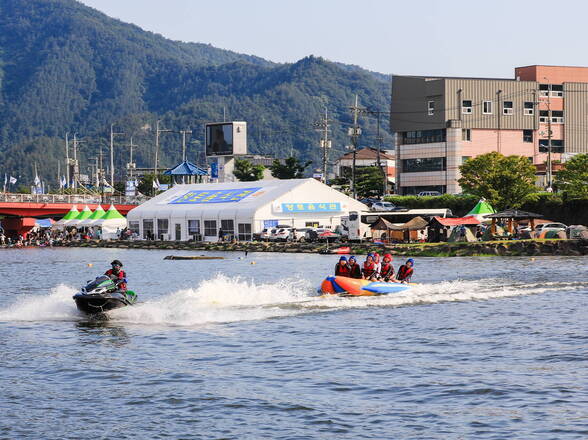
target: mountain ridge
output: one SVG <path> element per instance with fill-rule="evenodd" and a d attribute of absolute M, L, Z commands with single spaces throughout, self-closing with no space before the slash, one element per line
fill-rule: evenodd
<path fill-rule="evenodd" d="M 357 92 L 365 106 L 387 111 L 389 95 L 389 83 L 386 76 L 312 56 L 306 57 L 294 63 L 275 63 L 256 56 L 240 54 L 201 43 L 177 42 L 113 18 L 73 0 L 4 0 L 0 5 L 0 163 L 4 164 L 5 171 L 31 177 L 33 162 L 46 164 L 41 171 L 47 177 L 57 175 L 57 160 L 63 160 L 65 132 L 76 132 L 88 138 L 80 153 L 85 162 L 105 146 L 106 133 L 112 122 L 143 145 L 135 153 L 140 166 L 152 166 L 153 132 L 144 130 L 159 118 L 167 128 L 177 130 L 193 127 L 199 144 L 192 144 L 190 153 L 196 161 L 194 148 L 202 148 L 201 128 L 205 122 L 219 120 L 226 109 L 230 119 L 248 120 L 251 152 L 284 156 L 295 150 L 302 158 L 319 159 L 318 136 L 311 126 L 321 116 L 326 103 L 338 124 L 333 125 L 334 152 L 342 152 L 347 141 L 345 124 L 351 122 L 348 108 Z M 162 163 L 166 167 L 177 162 L 178 136 L 162 136 Z M 365 140 L 373 142 L 375 136 L 374 121 L 363 119 L 367 134 Z M 119 171 L 126 160 L 124 150 L 119 147 L 115 159 Z M 382 123 L 383 132 L 389 142 L 389 135 Z"/>

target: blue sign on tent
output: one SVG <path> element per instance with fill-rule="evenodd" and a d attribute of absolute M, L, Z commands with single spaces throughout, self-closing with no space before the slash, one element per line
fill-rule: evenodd
<path fill-rule="evenodd" d="M 220 203 L 224 203 L 239 202 L 262 188 L 260 187 L 253 187 L 251 188 L 247 188 L 223 190 L 194 190 L 188 192 L 182 196 L 173 200 L 168 204 L 197 204 Z"/>
<path fill-rule="evenodd" d="M 276 227 L 278 224 L 278 220 L 264 220 L 263 223 L 265 229 Z"/>
<path fill-rule="evenodd" d="M 211 170 L 211 178 L 218 178 L 219 176 L 218 164 L 217 162 L 213 162 L 210 166 Z"/>

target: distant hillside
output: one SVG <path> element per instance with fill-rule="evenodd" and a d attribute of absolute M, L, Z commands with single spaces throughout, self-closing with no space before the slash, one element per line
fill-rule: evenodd
<path fill-rule="evenodd" d="M 118 168 L 128 161 L 122 144 L 127 144 L 130 134 L 137 145 L 136 158 L 140 167 L 153 165 L 153 121 L 162 119 L 161 126 L 168 129 L 194 129 L 194 139 L 201 144 L 190 143 L 189 157 L 195 161 L 196 151 L 202 148 L 204 122 L 222 120 L 224 110 L 228 119 L 248 121 L 250 151 L 285 156 L 294 151 L 304 158 L 319 159 L 318 135 L 313 129 L 313 122 L 321 117 L 323 105 L 327 105 L 333 117 L 334 156 L 343 151 L 348 141 L 346 131 L 351 118 L 348 106 L 352 104 L 355 93 L 359 94 L 361 104 L 374 109 L 388 110 L 389 82 L 386 76 L 313 57 L 307 57 L 294 64 L 275 64 L 260 58 L 218 49 L 206 44 L 176 42 L 114 19 L 72 0 L 1 0 L 0 5 L 0 165 L 0 171 L 29 176 L 36 161 L 45 177 L 57 176 L 57 161 L 63 158 L 65 132 L 76 132 L 87 141 L 79 149 L 83 161 L 95 156 L 100 148 L 106 148 L 107 131 L 112 123 L 126 134 L 118 139 L 116 162 Z M 163 166 L 179 161 L 181 151 L 179 134 L 162 134 Z M 365 119 L 363 144 L 374 142 L 375 121 Z M 381 127 L 387 144 L 391 143 L 384 120 Z"/>

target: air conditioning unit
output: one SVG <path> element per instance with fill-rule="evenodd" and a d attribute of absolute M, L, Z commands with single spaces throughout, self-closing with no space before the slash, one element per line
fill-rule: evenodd
<path fill-rule="evenodd" d="M 513 113 L 513 109 L 511 108 L 504 108 L 503 110 L 503 114 L 508 115 L 512 115 Z"/>
<path fill-rule="evenodd" d="M 462 108 L 462 113 L 465 114 L 471 114 L 472 112 L 472 108 L 470 107 L 466 107 Z"/>

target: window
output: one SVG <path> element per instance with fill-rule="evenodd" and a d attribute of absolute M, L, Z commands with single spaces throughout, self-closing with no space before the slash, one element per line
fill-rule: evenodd
<path fill-rule="evenodd" d="M 552 84 L 550 90 L 551 90 L 550 95 L 553 97 L 563 97 L 563 85 L 558 85 Z"/>
<path fill-rule="evenodd" d="M 435 103 L 434 101 L 428 101 L 428 114 L 429 116 L 434 115 Z"/>
<path fill-rule="evenodd" d="M 549 112 L 544 110 L 540 110 L 539 115 L 539 122 L 543 123 L 547 123 L 548 121 L 549 116 Z"/>
<path fill-rule="evenodd" d="M 523 142 L 530 143 L 534 142 L 533 141 L 533 130 L 523 130 Z"/>
<path fill-rule="evenodd" d="M 406 173 L 419 172 L 442 171 L 446 170 L 446 157 L 435 157 L 433 158 L 426 158 L 408 159 L 402 160 L 402 172 Z"/>
<path fill-rule="evenodd" d="M 554 123 L 559 124 L 564 122 L 564 115 L 563 111 L 551 111 L 551 122 Z"/>
<path fill-rule="evenodd" d="M 524 102 L 524 115 L 533 115 L 534 113 L 534 103 L 532 102 Z"/>
<path fill-rule="evenodd" d="M 157 235 L 160 240 L 162 240 L 165 238 L 164 235 L 167 235 L 169 231 L 169 220 L 167 219 L 157 219 Z"/>
<path fill-rule="evenodd" d="M 462 164 L 466 163 L 467 161 L 471 159 L 471 156 L 462 156 Z"/>
<path fill-rule="evenodd" d="M 563 153 L 564 151 L 564 141 L 562 140 L 556 140 L 552 139 L 551 142 L 551 152 L 554 153 Z M 542 139 L 540 140 L 539 141 L 539 152 L 548 152 L 549 150 L 549 140 L 547 139 Z"/>
<path fill-rule="evenodd" d="M 319 226 L 319 222 L 305 222 L 305 227 L 311 227 L 318 228 Z M 357 219 L 351 219 L 351 218 L 349 219 L 353 221 Z"/>
<path fill-rule="evenodd" d="M 511 101 L 504 101 L 503 104 L 503 114 L 506 115 L 512 115 L 513 113 L 513 102 Z"/>
<path fill-rule="evenodd" d="M 154 223 L 153 219 L 143 219 L 143 238 L 146 239 L 153 239 L 154 237 Z"/>
<path fill-rule="evenodd" d="M 547 96 L 556 97 L 563 97 L 563 85 L 551 84 L 540 84 L 539 87 L 539 93 L 540 97 L 549 97 Z"/>
<path fill-rule="evenodd" d="M 446 139 L 446 133 L 445 129 L 435 129 L 433 130 L 425 130 L 415 131 L 403 132 L 402 137 L 402 144 L 420 144 L 427 143 L 444 142 Z"/>
<path fill-rule="evenodd" d="M 129 230 L 134 234 L 140 235 L 139 234 L 139 221 L 129 221 Z"/>
<path fill-rule="evenodd" d="M 217 223 L 216 220 L 204 220 L 204 235 L 207 237 L 216 237 L 218 232 L 216 226 Z"/>
<path fill-rule="evenodd" d="M 228 235 L 232 238 L 234 238 L 235 231 L 234 230 L 234 221 L 231 219 L 227 220 L 221 220 L 221 227 L 225 236 Z"/>
<path fill-rule="evenodd" d="M 446 193 L 446 185 L 430 185 L 428 186 L 406 186 L 401 188 L 402 195 L 416 195 L 421 192 L 430 191 L 435 191 L 443 194 Z"/>
<path fill-rule="evenodd" d="M 251 228 L 251 224 L 245 224 L 239 223 L 238 226 L 238 240 L 241 241 L 251 241 L 252 237 Z"/>
<path fill-rule="evenodd" d="M 483 101 L 482 106 L 482 113 L 485 114 L 492 114 L 492 101 Z"/>
<path fill-rule="evenodd" d="M 462 141 L 471 141 L 471 129 L 462 129 Z"/>
<path fill-rule="evenodd" d="M 200 220 L 188 220 L 188 235 L 199 235 L 200 233 Z"/>
<path fill-rule="evenodd" d="M 470 100 L 462 100 L 462 113 L 465 114 L 471 114 L 472 112 L 472 101 Z"/>

